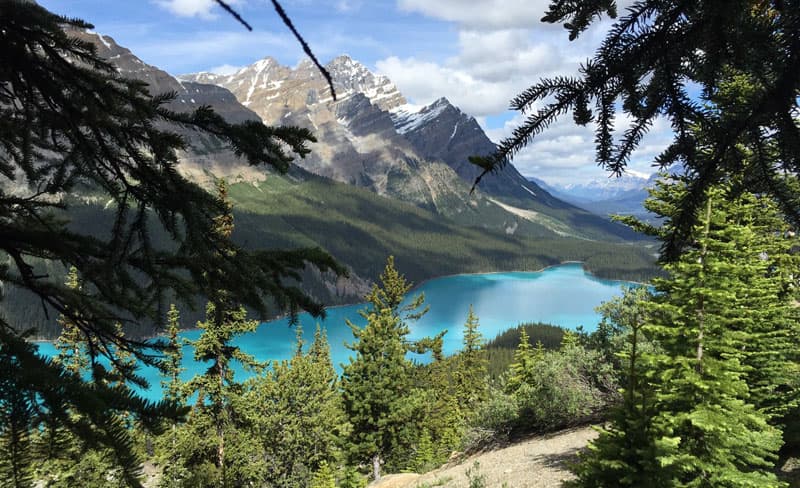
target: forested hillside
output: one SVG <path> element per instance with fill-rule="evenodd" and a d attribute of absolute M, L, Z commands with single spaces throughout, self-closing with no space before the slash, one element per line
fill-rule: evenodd
<path fill-rule="evenodd" d="M 533 18 L 564 26 L 570 38 L 604 39 L 575 75 L 554 74 L 523 90 L 510 104 L 522 114 L 491 153 L 470 155 L 470 169 L 422 141 L 424 125 L 461 152 L 486 143 L 477 122 L 443 101 L 411 108 L 390 82 L 347 58 L 323 67 L 278 0 L 274 11 L 311 59 L 294 70 L 264 62 L 240 69 L 220 84 L 236 82 L 236 96 L 218 86 L 182 82 L 144 62 L 80 19 L 55 14 L 30 0 L 0 0 L 0 383 L 0 485 L 18 488 L 364 488 L 391 473 L 421 472 L 534 435 L 595 423 L 598 433 L 572 464 L 567 488 L 796 488 L 789 474 L 800 455 L 800 0 L 638 1 L 623 11 L 611 0 L 552 0 L 544 13 L 535 1 L 487 11 L 488 4 L 403 3 L 403 18 L 422 9 L 461 23 L 458 40 L 484 77 L 503 78 L 503 72 L 482 69 L 496 57 L 531 62 L 530 39 L 496 33 L 519 28 Z M 648 279 L 597 306 L 600 323 L 590 331 L 522 321 L 487 343 L 475 306 L 437 301 L 459 332 L 460 348 L 453 353 L 447 329 L 412 330 L 413 323 L 432 310 L 412 282 L 445 273 L 535 268 L 575 259 L 600 276 Z M 654 182 L 644 206 L 660 226 L 629 216 L 616 225 L 556 200 L 531 182 L 504 193 L 502 182 L 518 182 L 522 174 L 497 175 L 549 131 L 563 134 L 562 116 L 581 126 L 594 126 L 595 161 L 611 174 L 623 174 L 648 131 L 667 120 L 671 142 L 653 161 L 662 169 L 683 168 Z M 362 300 L 359 324 L 345 320 L 349 355 L 337 370 L 325 328 L 317 324 L 312 340 L 305 339 L 298 316 L 323 317 L 326 303 Z M 242 339 L 278 313 L 296 333 L 291 358 L 261 362 Z M 167 8 L 216 21 L 212 12 L 193 2 L 152 2 L 147 8 Z M 248 30 L 249 4 L 209 1 Z M 158 372 L 163 398 L 149 402 L 143 368 Z M 463 471 L 470 488 L 487 488 L 487 477 L 476 463 Z M 493 274 L 487 285 L 508 297 L 520 285 Z M 536 483 L 534 473 L 505 480 L 493 472 L 494 486 Z M 40 354 L 36 331 L 55 338 L 53 355 Z M 562 287 L 559 306 L 575 306 L 575 287 Z M 557 137 L 549 145 L 578 144 L 583 137 Z M 633 231 L 649 237 L 633 244 L 618 239 Z M 265 112 L 296 125 L 271 126 Z M 434 63 L 424 63 L 424 75 L 442 75 Z M 458 56 L 448 59 L 448 73 L 460 66 Z M 494 182 L 485 194 L 479 187 L 483 177 Z M 416 488 L 447 484 L 435 478 Z M 185 370 L 188 359 L 204 366 Z M 182 312 L 191 301 L 196 314 Z"/>
<path fill-rule="evenodd" d="M 249 249 L 274 249 L 318 247 L 327 251 L 351 271 L 347 279 L 306 270 L 301 287 L 321 302 L 330 305 L 359 302 L 382 269 L 387 255 L 394 255 L 407 276 L 415 282 L 450 274 L 496 271 L 533 271 L 566 261 L 581 261 L 590 272 L 602 278 L 642 281 L 655 277 L 654 246 L 642 241 L 634 243 L 618 243 L 559 237 L 544 229 L 540 238 L 512 236 L 489 229 L 461 225 L 413 205 L 376 195 L 371 192 L 316 176 L 296 168 L 288 175 L 271 174 L 265 181 L 231 184 L 230 197 L 234 205 L 235 222 L 234 241 Z M 8 318 L 34 328 L 38 337 L 55 338 L 60 330 L 51 309 L 49 316 L 36 297 L 9 286 L 6 292 L 9 299 L 1 304 Z M 99 236 L 107 235 L 113 224 L 114 212 L 105 206 L 99 196 L 75 199 L 69 211 L 73 228 Z M 136 337 L 152 335 L 156 329 L 152 321 L 126 326 L 127 332 Z M 194 311 L 183 305 L 185 324 L 190 325 L 203 317 L 202 306 L 195 305 Z M 40 272 L 62 281 L 67 269 L 52 263 Z M 154 243 L 169 247 L 168 237 L 154 227 L 151 237 Z M 273 308 L 264 318 L 273 318 L 279 311 Z"/>

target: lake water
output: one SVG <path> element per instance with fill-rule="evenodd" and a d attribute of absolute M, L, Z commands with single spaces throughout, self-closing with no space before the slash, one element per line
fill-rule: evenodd
<path fill-rule="evenodd" d="M 443 330 L 448 331 L 444 338 L 444 352 L 448 355 L 460 350 L 463 326 L 471 304 L 480 322 L 480 331 L 488 339 L 509 328 L 525 322 L 543 322 L 574 329 L 582 325 L 586 331 L 594 330 L 599 320 L 594 307 L 620 293 L 621 286 L 631 286 L 628 282 L 599 279 L 585 272 L 580 264 L 574 263 L 551 267 L 539 272 L 513 272 L 447 276 L 427 281 L 412 291 L 411 297 L 423 292 L 431 310 L 418 321 L 410 322 L 411 339 L 433 336 Z M 352 332 L 345 322 L 345 318 L 362 327 L 366 322 L 358 313 L 365 304 L 328 308 L 325 321 L 301 313 L 300 320 L 306 342 L 311 342 L 317 322 L 326 329 L 334 363 L 339 371 L 351 352 L 344 344 L 353 340 Z M 295 348 L 295 330 L 289 326 L 286 318 L 263 323 L 256 332 L 238 338 L 237 345 L 260 361 L 289 359 Z M 158 372 L 152 367 L 141 372 L 151 385 L 151 389 L 142 393 L 148 398 L 156 400 L 161 396 Z M 192 360 L 192 351 L 188 346 L 184 348 L 185 379 L 203 371 L 205 365 Z M 55 351 L 51 343 L 40 343 L 40 352 L 51 356 Z M 200 335 L 200 330 L 188 330 L 181 335 L 189 340 L 195 339 Z M 239 371 L 236 378 L 243 379 L 243 373 Z"/>

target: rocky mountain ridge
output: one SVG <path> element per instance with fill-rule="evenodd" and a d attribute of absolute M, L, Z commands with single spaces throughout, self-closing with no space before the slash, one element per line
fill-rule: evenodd
<path fill-rule="evenodd" d="M 525 232 L 534 234 L 583 235 L 577 227 L 592 228 L 586 236 L 610 238 L 626 233 L 602 219 L 595 220 L 592 214 L 555 198 L 542 188 L 526 179 L 511 165 L 498 174 L 486 175 L 476 193 L 470 191 L 479 169 L 467 161 L 470 155 L 491 153 L 495 147 L 475 119 L 442 98 L 426 106 L 411 105 L 387 77 L 374 73 L 347 55 L 336 58 L 325 66 L 332 76 L 338 99 L 334 101 L 327 83 L 310 62 L 301 62 L 294 68 L 282 66 L 272 58 L 264 58 L 229 75 L 206 73 L 183 75 L 178 78 L 187 82 L 214 83 L 231 91 L 241 103 L 258 114 L 265 123 L 303 126 L 313 130 L 319 142 L 312 146 L 312 155 L 297 163 L 308 171 L 342 182 L 363 187 L 382 195 L 411 202 L 451 218 L 475 225 L 500 225 L 509 232 Z"/>
<path fill-rule="evenodd" d="M 100 55 L 108 59 L 121 74 L 146 82 L 153 93 L 175 92 L 170 108 L 181 112 L 207 104 L 232 122 L 261 119 L 265 124 L 309 127 L 318 140 L 308 157 L 296 160 L 296 164 L 308 172 L 369 190 L 382 196 L 406 201 L 449 218 L 462 225 L 500 230 L 506 233 L 537 237 L 574 237 L 607 240 L 631 236 L 626 229 L 555 198 L 534 183 L 528 182 L 510 165 L 501 173 L 484 178 L 478 190 L 472 192 L 471 187 L 478 170 L 466 161 L 469 155 L 489 153 L 494 146 L 474 119 L 442 98 L 427 107 L 412 107 L 387 77 L 374 73 L 348 56 L 339 56 L 327 64 L 338 94 L 335 102 L 325 80 L 310 61 L 301 62 L 294 68 L 282 66 L 274 58 L 264 58 L 230 75 L 202 73 L 177 77 L 146 63 L 108 36 L 90 31 L 80 31 L 73 34 L 94 43 Z M 268 169 L 252 167 L 237 158 L 212 137 L 176 127 L 189 142 L 190 150 L 181 156 L 180 171 L 204 185 L 219 176 L 234 181 L 260 181 L 268 176 Z"/>

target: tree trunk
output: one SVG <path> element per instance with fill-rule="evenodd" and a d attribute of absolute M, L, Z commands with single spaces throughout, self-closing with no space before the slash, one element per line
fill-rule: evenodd
<path fill-rule="evenodd" d="M 380 465 L 381 461 L 380 456 L 381 455 L 377 454 L 372 457 L 373 470 L 373 476 L 375 481 L 376 481 L 380 480 L 381 476 L 381 469 Z"/>
<path fill-rule="evenodd" d="M 217 415 L 219 416 L 216 420 L 217 434 L 218 438 L 217 461 L 217 466 L 223 474 L 223 479 L 224 481 L 225 459 L 225 452 L 224 454 L 225 445 L 223 420 L 222 418 L 224 405 L 217 405 Z M 221 394 L 224 388 L 224 382 L 225 372 L 221 357 L 217 357 L 217 364 L 220 393 Z"/>
<path fill-rule="evenodd" d="M 703 366 L 703 356 L 704 352 L 703 348 L 704 342 L 704 322 L 705 318 L 704 313 L 704 298 L 701 294 L 699 298 L 699 309 L 697 313 L 698 319 L 698 339 L 696 355 L 696 371 L 702 374 Z M 710 225 L 712 205 L 711 197 L 709 196 L 706 209 L 706 219 L 701 254 L 701 262 L 704 272 L 706 268 L 707 246 L 710 232 Z"/>

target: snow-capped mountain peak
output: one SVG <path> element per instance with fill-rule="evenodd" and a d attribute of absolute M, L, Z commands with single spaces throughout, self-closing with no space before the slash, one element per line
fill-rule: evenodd
<path fill-rule="evenodd" d="M 388 77 L 371 72 L 366 66 L 346 55 L 340 55 L 327 64 L 326 68 L 332 76 L 339 100 L 343 99 L 358 93 L 362 93 L 375 105 L 384 110 L 388 110 L 407 103 L 405 99 Z"/>
<path fill-rule="evenodd" d="M 642 191 L 648 186 L 651 175 L 638 171 L 626 169 L 625 173 L 618 177 L 613 176 L 597 178 L 587 182 L 573 183 L 556 183 L 548 184 L 558 193 L 568 198 L 571 198 L 587 202 L 609 200 L 621 197 L 633 191 Z"/>

